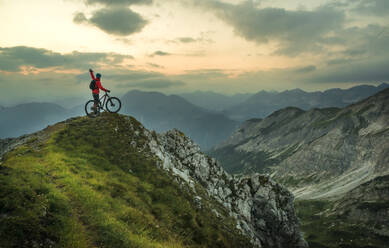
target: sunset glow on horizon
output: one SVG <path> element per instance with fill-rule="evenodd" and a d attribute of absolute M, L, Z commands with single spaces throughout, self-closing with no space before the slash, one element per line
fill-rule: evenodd
<path fill-rule="evenodd" d="M 284 1 L 220 0 L 38 0 L 31 1 L 14 0 L 0 0 L 0 8 L 2 37 L 0 41 L 0 57 L 1 97 L 3 101 L 23 97 L 17 89 L 21 87 L 26 88 L 32 95 L 41 96 L 42 92 L 58 97 L 83 94 L 84 84 L 88 81 L 87 70 L 91 67 L 103 74 L 104 80 L 112 88 L 123 93 L 134 88 L 168 93 L 187 92 L 196 90 L 221 92 L 228 94 L 264 90 L 281 90 L 299 88 L 311 91 L 334 87 L 345 88 L 362 83 L 378 84 L 389 80 L 389 2 L 384 0 L 347 0 L 339 1 L 319 0 L 315 1 L 303 0 Z M 166 83 L 149 83 L 148 79 L 160 80 Z"/>

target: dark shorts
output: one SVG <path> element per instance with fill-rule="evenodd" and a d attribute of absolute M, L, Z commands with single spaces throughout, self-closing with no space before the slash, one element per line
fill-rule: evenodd
<path fill-rule="evenodd" d="M 94 100 L 95 104 L 98 104 L 99 102 L 99 94 L 96 94 L 92 93 Z"/>

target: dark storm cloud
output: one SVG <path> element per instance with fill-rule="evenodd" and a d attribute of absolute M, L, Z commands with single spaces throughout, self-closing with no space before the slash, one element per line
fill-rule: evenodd
<path fill-rule="evenodd" d="M 262 83 L 287 82 L 291 82 L 297 84 L 306 83 L 310 84 L 314 83 L 318 84 L 343 83 L 372 83 L 389 82 L 389 56 L 377 56 L 372 58 L 368 57 L 357 59 L 336 59 L 328 60 L 323 66 L 314 66 L 312 65 L 298 68 L 276 69 L 268 71 L 259 71 L 252 73 L 243 74 L 236 79 L 243 81 L 242 78 L 247 79 L 252 82 L 258 81 Z"/>
<path fill-rule="evenodd" d="M 317 66 L 309 65 L 302 67 L 287 68 L 283 69 L 261 70 L 244 73 L 234 77 L 229 77 L 228 73 L 216 70 L 204 71 L 188 71 L 187 73 L 175 76 L 174 78 L 188 83 L 188 85 L 195 84 L 200 85 L 197 87 L 207 87 L 207 89 L 213 87 L 216 89 L 221 87 L 232 88 L 237 91 L 245 87 L 259 89 L 265 85 L 273 84 L 275 88 L 294 87 L 301 87 L 310 84 L 319 84 L 323 85 L 337 83 L 337 84 L 368 83 L 389 82 L 389 58 L 379 58 L 374 60 L 370 59 L 358 60 L 330 61 L 335 64 L 326 63 L 329 65 Z"/>
<path fill-rule="evenodd" d="M 213 40 L 208 37 L 211 32 L 201 32 L 199 37 L 198 38 L 186 36 L 187 37 L 179 37 L 175 39 L 171 40 L 168 40 L 167 43 L 174 43 L 178 44 L 181 43 L 186 44 L 199 42 L 197 43 L 214 43 L 214 40 Z"/>
<path fill-rule="evenodd" d="M 248 40 L 261 44 L 271 41 L 275 41 L 279 42 L 280 47 L 276 53 L 293 56 L 303 52 L 318 51 L 322 49 L 321 39 L 325 37 L 328 33 L 335 31 L 341 28 L 345 20 L 345 13 L 330 6 L 323 6 L 311 11 L 301 10 L 287 10 L 280 8 L 258 8 L 256 4 L 252 1 L 247 1 L 243 3 L 235 5 L 216 1 L 207 1 L 203 0 L 201 4 L 212 11 L 222 20 L 233 27 L 236 34 Z"/>
<path fill-rule="evenodd" d="M 324 68 L 316 73 L 311 78 L 307 78 L 305 81 L 316 83 L 347 83 L 370 82 L 382 82 L 389 81 L 389 57 L 385 58 L 380 58 L 372 60 L 358 60 L 344 64 L 339 64 L 336 66 L 328 68 Z"/>
<path fill-rule="evenodd" d="M 112 34 L 120 36 L 126 36 L 135 33 L 140 32 L 143 28 L 148 22 L 145 20 L 138 14 L 127 8 L 110 8 L 106 9 L 101 9 L 93 13 L 92 17 L 88 21 L 88 23 L 96 26 L 108 34 Z"/>
<path fill-rule="evenodd" d="M 154 1 L 150 0 L 86 0 L 84 1 L 88 4 L 102 4 L 108 6 L 127 6 L 137 4 L 150 4 Z"/>
<path fill-rule="evenodd" d="M 154 63 L 147 63 L 147 65 L 151 66 L 149 67 L 158 68 L 163 68 L 165 67 Z"/>
<path fill-rule="evenodd" d="M 316 70 L 316 66 L 310 65 L 305 67 L 299 68 L 294 70 L 294 72 L 299 73 L 307 73 L 312 72 Z"/>
<path fill-rule="evenodd" d="M 123 55 L 112 53 L 83 53 L 75 51 L 67 54 L 62 54 L 45 49 L 22 46 L 18 46 L 16 47 L 0 48 L 0 70 L 12 72 L 19 71 L 21 66 L 29 66 L 37 68 L 42 68 L 59 67 L 67 69 L 73 69 L 88 68 L 97 63 L 108 63 L 112 65 L 119 64 L 125 59 L 132 59 L 133 57 L 129 55 Z"/>
<path fill-rule="evenodd" d="M 248 1 L 238 4 L 231 4 L 215 0 L 191 0 L 195 6 L 200 6 L 214 13 L 219 18 L 234 29 L 235 34 L 258 44 L 264 44 L 271 41 L 279 45 L 274 53 L 279 55 L 294 56 L 304 53 L 312 53 L 316 56 L 321 56 L 323 64 L 319 65 L 308 64 L 304 67 L 281 70 L 261 71 L 243 76 L 247 82 L 259 78 L 263 81 L 285 81 L 323 83 L 342 83 L 389 81 L 388 73 L 389 49 L 389 26 L 381 22 L 381 24 L 373 23 L 366 19 L 364 25 L 356 26 L 346 18 L 350 12 L 357 11 L 361 14 L 369 14 L 377 16 L 385 16 L 389 9 L 389 0 L 347 0 L 340 2 L 332 2 L 312 10 L 288 10 L 280 8 L 263 8 L 254 1 Z"/>
<path fill-rule="evenodd" d="M 127 36 L 134 33 L 140 32 L 148 23 L 148 21 L 138 14 L 130 9 L 129 6 L 136 4 L 150 4 L 154 1 L 150 0 L 83 0 L 87 4 L 92 4 L 90 5 L 99 4 L 103 5 L 105 7 L 93 12 L 92 16 L 88 19 L 85 14 L 80 12 L 76 13 L 73 18 L 73 22 L 77 24 L 89 24 L 97 27 L 106 33 L 115 35 L 120 36 Z"/>
<path fill-rule="evenodd" d="M 171 54 L 163 51 L 157 50 L 159 51 L 155 51 L 152 55 L 151 53 L 150 57 L 157 56 L 169 56 L 173 54 Z"/>
<path fill-rule="evenodd" d="M 57 66 L 66 64 L 66 60 L 65 57 L 58 53 L 54 52 L 44 49 L 30 48 L 32 47 L 17 46 L 19 47 L 4 48 L 0 48 L 0 70 L 9 71 L 18 71 L 20 66 L 32 66 L 38 68 L 44 68 Z"/>
<path fill-rule="evenodd" d="M 88 22 L 88 20 L 85 15 L 81 12 L 76 12 L 78 13 L 75 13 L 73 20 L 73 22 L 77 24 L 86 23 Z"/>
<path fill-rule="evenodd" d="M 389 15 L 389 1 L 387 0 L 349 0 L 349 2 L 355 4 L 356 2 L 356 5 L 352 10 L 358 13 L 367 15 L 376 16 L 385 16 Z"/>
<path fill-rule="evenodd" d="M 370 59 L 374 59 L 377 57 L 385 57 L 389 56 L 388 43 L 389 45 L 389 26 L 383 26 L 376 24 L 370 24 L 363 27 L 353 27 L 345 28 L 333 34 L 338 38 L 334 42 L 328 45 L 340 45 L 344 47 L 344 49 L 338 51 L 338 58 L 334 59 L 363 59 L 369 57 Z"/>
<path fill-rule="evenodd" d="M 149 79 L 144 81 L 136 82 L 131 82 L 120 84 L 119 87 L 124 88 L 129 88 L 148 89 L 162 89 L 174 87 L 180 87 L 185 85 L 185 83 L 179 80 L 159 79 Z"/>

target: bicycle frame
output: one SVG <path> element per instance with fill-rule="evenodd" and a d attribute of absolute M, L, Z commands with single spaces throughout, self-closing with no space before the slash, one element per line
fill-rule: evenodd
<path fill-rule="evenodd" d="M 105 92 L 105 93 L 99 100 L 100 109 L 103 109 L 104 111 L 104 107 L 106 104 L 106 102 L 109 98 L 109 96 L 107 92 Z M 101 100 L 104 99 L 103 101 Z"/>

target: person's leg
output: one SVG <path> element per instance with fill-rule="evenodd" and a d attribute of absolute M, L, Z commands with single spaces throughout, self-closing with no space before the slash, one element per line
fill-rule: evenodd
<path fill-rule="evenodd" d="M 95 112 L 97 112 L 98 105 L 99 101 L 99 94 L 93 94 L 94 102 L 94 107 L 93 107 Z"/>

